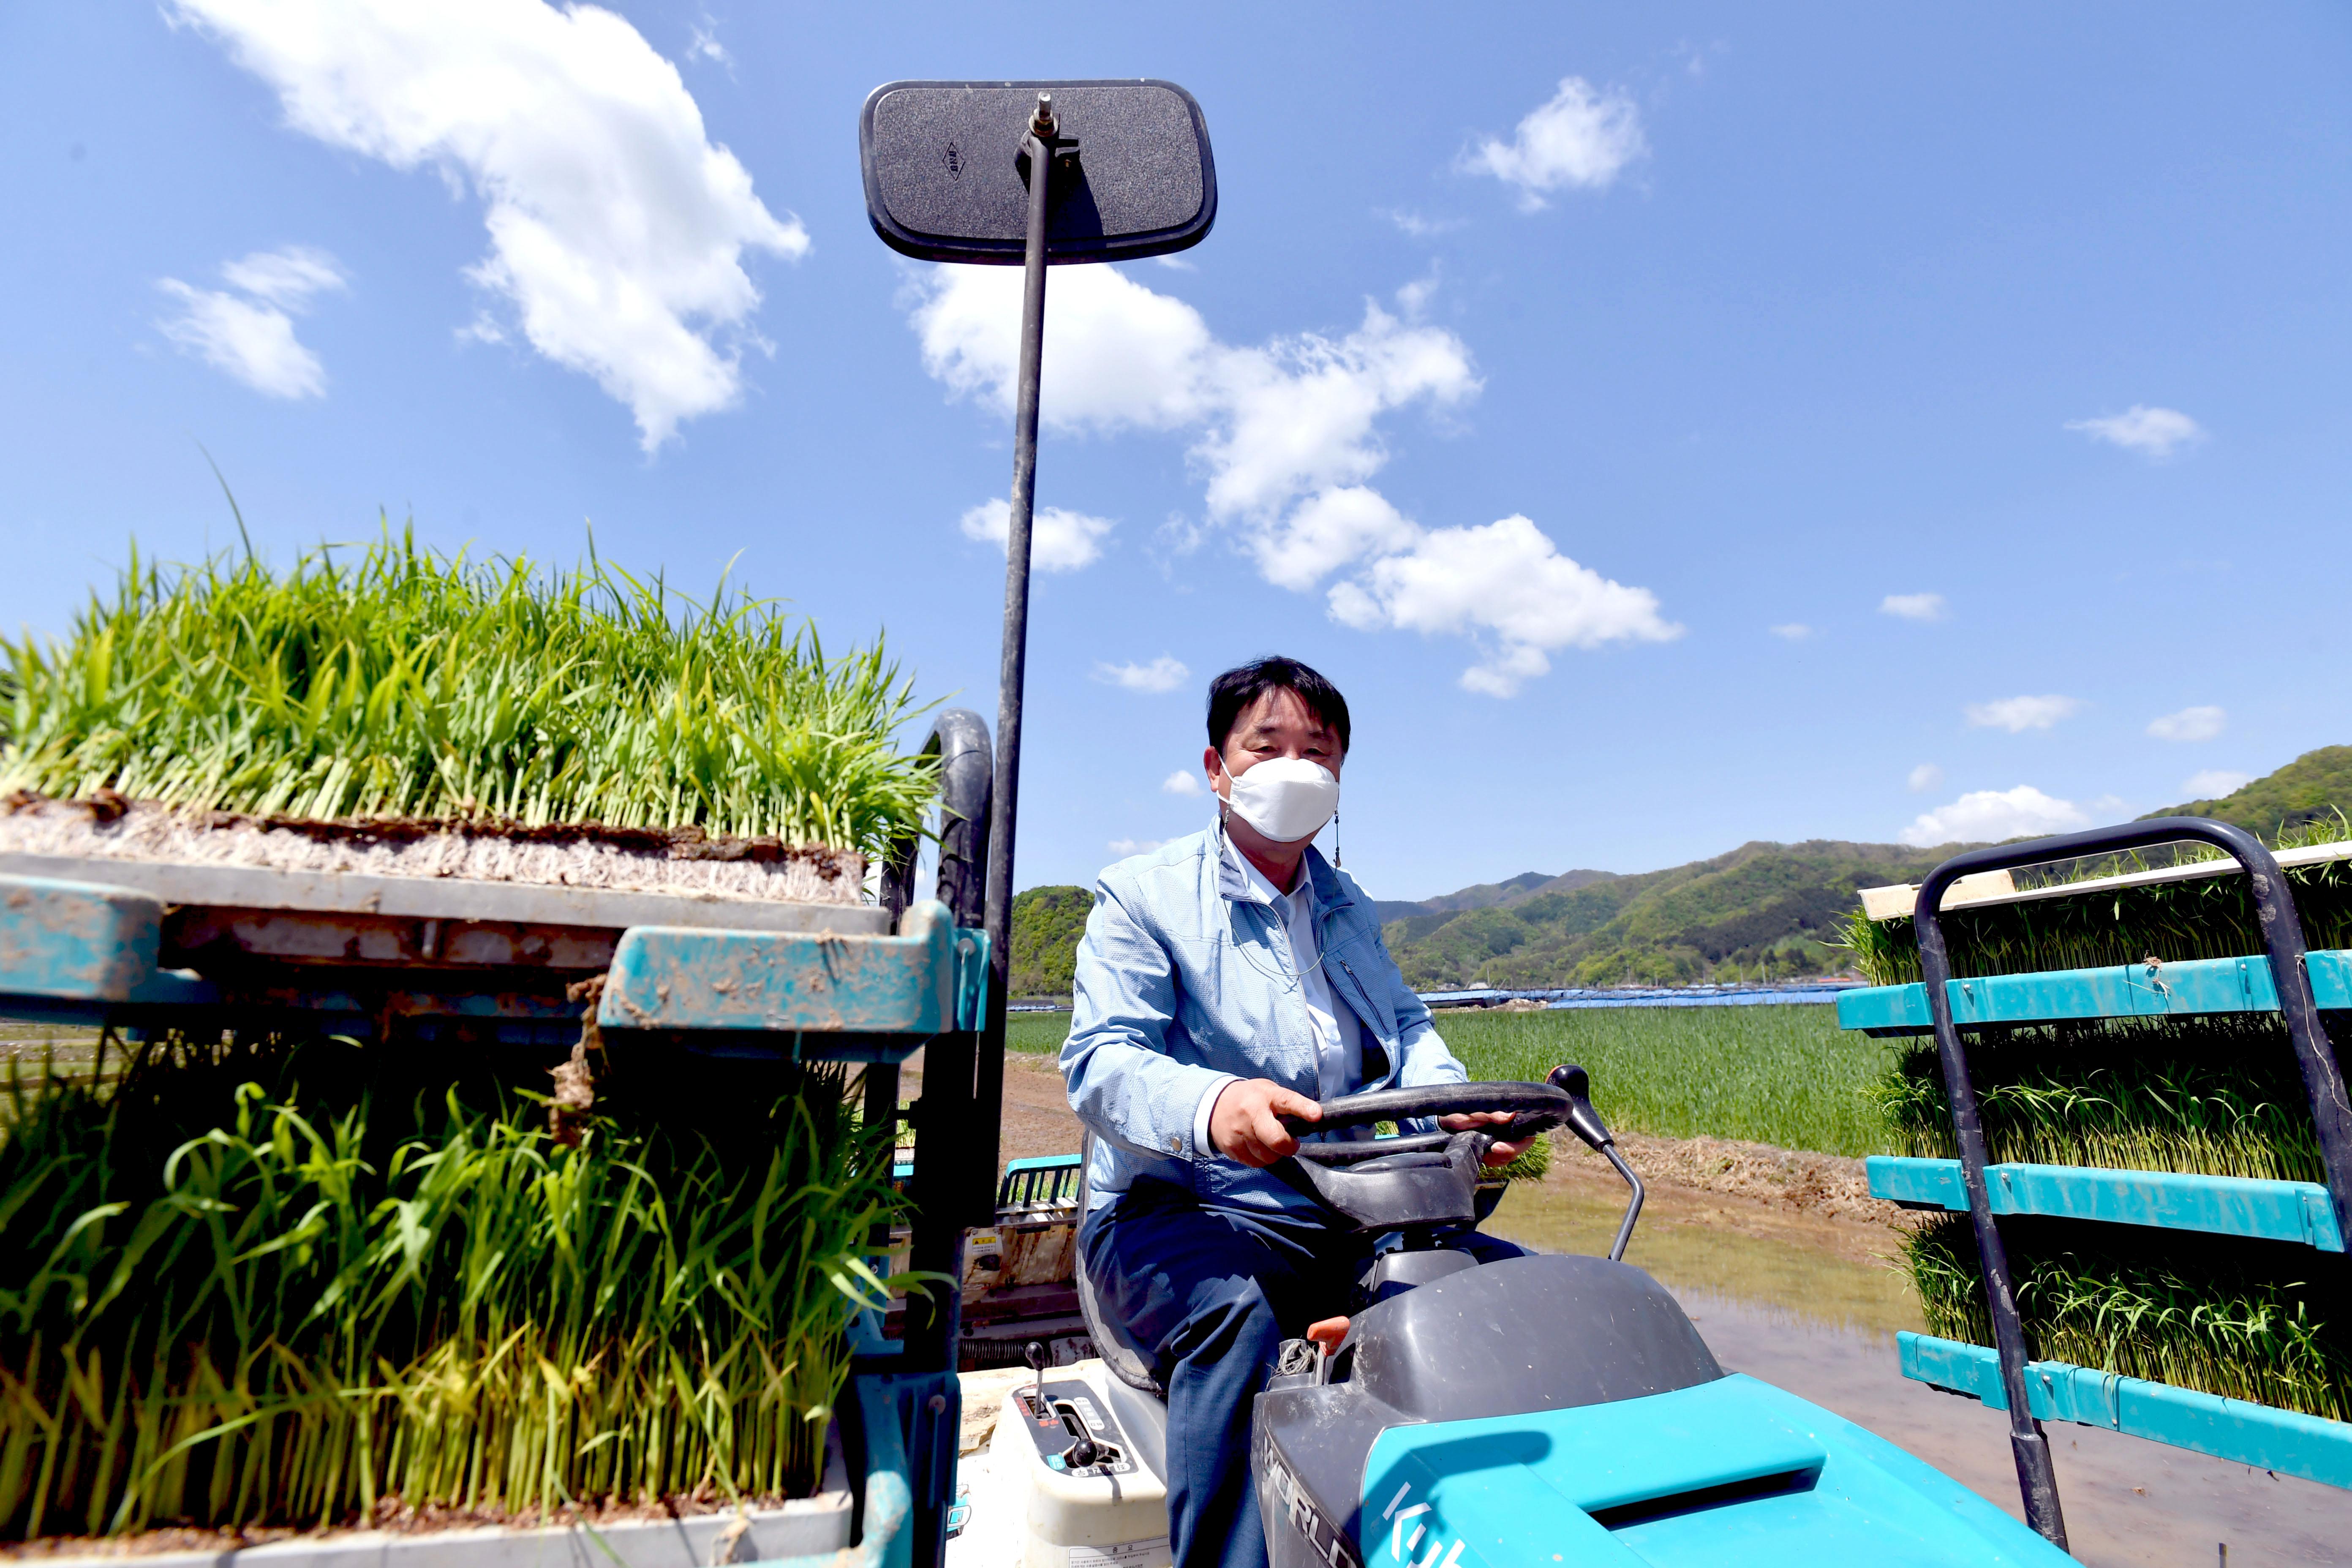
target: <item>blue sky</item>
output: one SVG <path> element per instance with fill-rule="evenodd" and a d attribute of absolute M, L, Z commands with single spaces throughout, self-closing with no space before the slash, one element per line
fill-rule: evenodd
<path fill-rule="evenodd" d="M 1349 866 L 1378 897 L 1417 898 L 1528 869 L 1652 869 L 1766 837 L 1943 841 L 2128 816 L 2352 737 L 2337 575 L 2352 500 L 2352 15 L 2335 5 L 1870 7 L 1224 5 L 1062 11 L 1033 47 L 1000 8 L 629 5 L 568 14 L 526 0 L 384 5 L 170 0 L 159 6 L 23 4 L 0 11 L 1 178 L 14 243 L 0 249 L 0 444 L 12 482 L 0 625 L 55 633 L 130 547 L 187 559 L 235 540 L 208 450 L 271 557 L 408 519 L 434 543 L 571 560 L 583 548 L 704 591 L 727 565 L 846 644 L 886 631 L 924 692 L 992 712 L 1003 557 L 983 535 L 1010 465 L 1002 387 L 1013 275 L 906 263 L 874 239 L 862 211 L 854 126 L 865 93 L 890 78 L 1165 76 L 1202 101 L 1219 160 L 1220 221 L 1183 264 L 1055 271 L 1040 491 L 1061 566 L 1036 584 L 1019 883 L 1085 881 L 1117 852 L 1204 822 L 1203 801 L 1162 787 L 1197 764 L 1205 679 L 1255 652 L 1292 651 L 1339 680 L 1357 714 L 1340 827 Z"/>

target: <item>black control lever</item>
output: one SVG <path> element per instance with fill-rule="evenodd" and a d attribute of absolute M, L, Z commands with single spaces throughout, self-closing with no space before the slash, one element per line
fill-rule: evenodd
<path fill-rule="evenodd" d="M 1589 1146 L 1604 1156 L 1631 1188 L 1632 1196 L 1609 1256 L 1612 1261 L 1622 1261 L 1645 1198 L 1645 1184 L 1616 1150 L 1614 1139 L 1590 1102 L 1590 1076 L 1586 1069 L 1575 1064 L 1561 1064 L 1550 1071 L 1546 1081 L 1567 1096 L 1570 1105 L 1564 1122 Z"/>
<path fill-rule="evenodd" d="M 1035 1382 L 1032 1397 L 1041 1416 L 1055 1413 L 1043 1395 L 1043 1373 L 1050 1359 L 1047 1348 L 1042 1342 L 1032 1341 L 1024 1345 L 1023 1359 L 1035 1373 Z M 1081 1428 L 1071 1445 L 1061 1456 L 1066 1469 L 1076 1471 L 1096 1464 L 1101 1456 L 1100 1447 Z"/>

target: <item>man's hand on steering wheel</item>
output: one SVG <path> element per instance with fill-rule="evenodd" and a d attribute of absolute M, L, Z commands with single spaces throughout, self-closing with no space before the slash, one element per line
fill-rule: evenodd
<path fill-rule="evenodd" d="M 1297 1140 L 1279 1120 L 1286 1115 L 1308 1122 L 1321 1120 L 1319 1103 L 1263 1078 L 1230 1083 L 1221 1091 L 1210 1115 L 1210 1137 L 1217 1152 L 1254 1168 L 1264 1168 L 1298 1151 Z M 1513 1112 L 1492 1110 L 1440 1116 L 1439 1125 L 1451 1133 L 1513 1121 Z M 1534 1141 L 1532 1136 L 1514 1142 L 1496 1142 L 1486 1154 L 1484 1163 L 1490 1168 L 1507 1164 L 1523 1153 Z"/>
<path fill-rule="evenodd" d="M 1264 1168 L 1298 1151 L 1298 1141 L 1278 1120 L 1286 1115 L 1309 1121 L 1319 1121 L 1322 1112 L 1318 1102 L 1263 1078 L 1228 1083 L 1221 1092 L 1210 1114 L 1210 1135 L 1217 1152 L 1253 1168 Z"/>
<path fill-rule="evenodd" d="M 1515 1114 L 1506 1111 L 1481 1111 L 1442 1116 L 1439 1120 L 1440 1126 L 1448 1132 L 1470 1131 L 1483 1125 L 1510 1122 Z M 1528 1138 L 1516 1142 L 1495 1142 L 1483 1159 L 1486 1167 L 1503 1166 L 1520 1156 L 1533 1142 L 1536 1135 L 1530 1134 Z"/>

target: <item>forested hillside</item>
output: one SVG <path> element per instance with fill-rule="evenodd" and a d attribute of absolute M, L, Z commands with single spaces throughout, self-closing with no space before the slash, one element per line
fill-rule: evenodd
<path fill-rule="evenodd" d="M 2153 816 L 2193 815 L 2214 817 L 2242 826 L 2268 840 L 2283 830 L 2291 830 L 2322 819 L 2336 820 L 2352 810 L 2352 746 L 2332 746 L 2311 751 L 2267 776 L 2253 781 L 2225 798 L 2188 803 L 2148 815 Z"/>
<path fill-rule="evenodd" d="M 1075 951 L 1093 900 L 1089 889 L 1075 886 L 1055 886 L 1029 889 L 1014 896 L 1013 910 L 1009 994 L 1013 997 L 1066 996 L 1072 991 Z"/>
<path fill-rule="evenodd" d="M 1538 882 L 1509 897 L 1465 912 L 1426 908 L 1384 925 L 1388 943 L 1410 984 L 1423 989 L 1475 984 L 1509 987 L 1629 984 L 1683 984 L 1835 973 L 1846 967 L 1843 952 L 1830 945 L 1837 921 L 1855 905 L 1858 888 L 1918 879 L 1950 850 L 1813 840 L 1797 846 L 1756 842 L 1720 857 L 1657 872 L 1622 876 L 1581 871 Z"/>
<path fill-rule="evenodd" d="M 1683 984 L 1836 973 L 1848 967 L 1844 950 L 1832 945 L 1839 919 L 1855 907 L 1859 888 L 1916 881 L 1962 845 L 1923 849 L 1893 845 L 1818 840 L 1791 845 L 1755 841 L 1723 856 L 1660 871 L 1626 875 L 1585 869 L 1557 876 L 1530 872 L 1421 901 L 1373 900 L 1391 950 L 1411 984 L 1427 990 L 1477 984 L 1529 988 L 1578 984 Z M 2203 815 L 2234 822 L 2265 837 L 2352 810 L 2352 745 L 2318 749 L 2223 799 L 2191 803 L 2152 815 Z M 1072 953 L 1091 902 L 1084 888 L 1034 889 L 1015 899 L 1013 989 L 1015 995 L 1066 994 L 1071 985 Z"/>

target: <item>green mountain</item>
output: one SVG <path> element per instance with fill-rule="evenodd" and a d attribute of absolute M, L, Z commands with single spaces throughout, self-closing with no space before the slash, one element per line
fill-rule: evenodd
<path fill-rule="evenodd" d="M 1074 885 L 1031 889 L 1014 896 L 1012 913 L 1012 948 L 1008 990 L 1013 997 L 1067 996 L 1073 990 L 1075 951 L 1093 902 L 1090 890 Z"/>
<path fill-rule="evenodd" d="M 1574 984 L 1679 984 L 1840 973 L 1851 956 L 1834 942 L 1839 921 L 1855 908 L 1860 888 L 1916 881 L 1964 845 L 1929 847 L 1817 840 L 1799 844 L 1751 843 L 1721 857 L 1635 876 L 1581 869 L 1553 877 L 1536 871 L 1420 901 L 1374 900 L 1388 945 L 1409 983 L 1424 991 L 1477 984 L 1529 988 Z M 2352 745 L 2316 750 L 2221 800 L 2195 802 L 2151 815 L 2203 815 L 2236 823 L 2265 837 L 2352 810 Z M 1019 995 L 1067 994 L 1075 950 L 1092 899 L 1083 888 L 1055 887 L 1025 891 L 1014 900 L 1013 994 Z"/>
<path fill-rule="evenodd" d="M 1628 983 L 1669 984 L 1836 973 L 1846 967 L 1846 952 L 1832 945 L 1838 921 L 1855 906 L 1858 889 L 1918 879 L 1951 850 L 1812 840 L 1797 846 L 1753 842 L 1727 855 L 1661 871 L 1625 876 L 1583 871 L 1537 882 L 1506 900 L 1456 912 L 1441 900 L 1384 925 L 1384 936 L 1409 984 L 1424 990 L 1483 983 L 1505 988 Z"/>
<path fill-rule="evenodd" d="M 2221 799 L 2192 802 L 2148 814 L 2152 816 L 2188 815 L 2209 816 L 2234 824 L 2269 840 L 2280 834 L 2324 819 L 2336 819 L 2352 811 L 2352 746 L 2332 746 L 2311 751 L 2292 763 Z"/>

